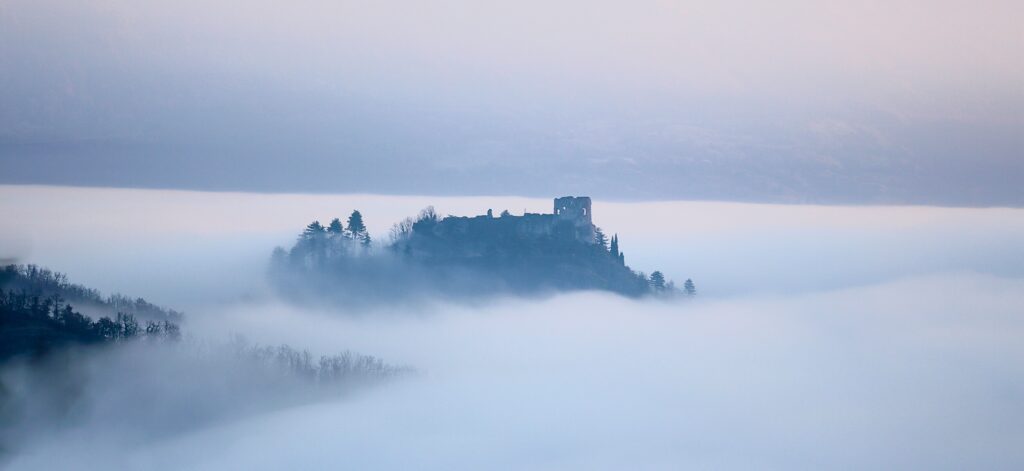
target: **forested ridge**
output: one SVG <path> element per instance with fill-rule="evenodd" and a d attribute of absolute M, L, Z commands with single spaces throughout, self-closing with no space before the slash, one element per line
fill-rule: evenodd
<path fill-rule="evenodd" d="M 305 227 L 290 249 L 276 247 L 271 258 L 271 279 L 282 295 L 293 298 L 326 297 L 351 305 L 374 299 L 388 302 L 413 296 L 472 297 L 505 293 L 523 294 L 578 290 L 605 290 L 632 297 L 655 296 L 696 295 L 696 288 L 689 278 L 680 289 L 659 270 L 648 275 L 628 267 L 617 233 L 609 237 L 598 227 L 592 226 L 593 239 L 581 240 L 573 235 L 573 228 L 552 223 L 550 231 L 526 231 L 524 220 L 531 218 L 540 219 L 547 215 L 512 216 L 506 211 L 496 218 L 489 210 L 487 216 L 441 218 L 429 206 L 415 218 L 408 218 L 392 226 L 387 243 L 372 243 L 360 211 L 353 211 L 346 224 L 336 217 L 327 226 L 315 220 Z"/>
<path fill-rule="evenodd" d="M 168 340 L 177 340 L 181 334 L 179 325 L 170 319 L 178 320 L 182 318 L 182 313 L 154 305 L 140 298 L 134 300 L 122 295 L 103 296 L 96 290 L 68 282 L 66 275 L 32 265 L 6 265 L 0 272 L 0 361 L 17 356 L 40 357 L 60 347 L 72 345 L 87 345 L 109 343 L 141 338 Z M 114 313 L 95 318 L 84 314 L 76 307 L 79 303 L 89 306 L 95 311 Z"/>

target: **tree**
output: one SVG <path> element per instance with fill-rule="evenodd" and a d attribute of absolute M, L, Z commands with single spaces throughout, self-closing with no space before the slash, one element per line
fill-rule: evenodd
<path fill-rule="evenodd" d="M 119 332 L 118 325 L 108 317 L 103 317 L 93 323 L 93 329 L 100 338 L 107 340 L 115 340 L 117 337 Z"/>
<path fill-rule="evenodd" d="M 654 271 L 650 276 L 650 285 L 655 292 L 663 292 L 666 288 L 664 275 L 659 271 Z"/>
<path fill-rule="evenodd" d="M 415 222 L 412 218 L 407 217 L 403 220 L 393 225 L 389 235 L 391 244 L 394 244 L 407 239 L 411 236 L 413 230 L 413 226 Z"/>
<path fill-rule="evenodd" d="M 614 234 L 611 239 L 610 251 L 613 256 L 618 257 L 620 256 L 618 238 L 617 234 Z"/>
<path fill-rule="evenodd" d="M 352 238 L 358 240 L 363 248 L 369 248 L 371 244 L 371 239 L 363 220 L 361 213 L 355 209 L 348 219 L 348 230 Z"/>
<path fill-rule="evenodd" d="M 344 233 L 344 228 L 339 218 L 334 218 L 330 223 L 327 229 L 328 233 L 339 235 Z"/>
<path fill-rule="evenodd" d="M 325 232 L 325 228 L 318 221 L 314 221 L 308 225 L 300 236 L 300 239 L 304 241 L 314 241 L 319 239 Z"/>
<path fill-rule="evenodd" d="M 326 234 L 325 229 L 318 221 L 314 221 L 307 226 L 299 238 L 299 242 L 296 246 L 297 250 L 293 250 L 293 256 L 298 258 L 303 264 L 311 262 L 316 263 L 322 262 L 325 255 L 326 246 L 325 241 Z"/>
<path fill-rule="evenodd" d="M 348 219 L 348 226 L 347 228 L 354 238 L 358 238 L 367 230 L 361 214 L 358 210 L 354 210 Z"/>
<path fill-rule="evenodd" d="M 684 293 L 688 296 L 696 296 L 696 289 L 694 284 L 691 279 L 687 279 L 684 284 Z"/>
<path fill-rule="evenodd" d="M 595 227 L 595 243 L 599 246 L 606 251 L 608 250 L 608 240 L 606 236 L 603 232 L 599 227 Z"/>
<path fill-rule="evenodd" d="M 139 324 L 133 315 L 117 312 L 115 323 L 118 325 L 119 337 L 125 339 L 135 337 L 140 332 L 140 328 Z"/>
<path fill-rule="evenodd" d="M 430 224 L 436 223 L 439 219 L 434 207 L 432 206 L 428 206 L 422 210 L 421 210 L 415 222 L 417 223 L 424 222 Z"/>
<path fill-rule="evenodd" d="M 270 267 L 272 271 L 279 272 L 284 269 L 287 265 L 287 258 L 288 254 L 286 250 L 282 247 L 278 246 L 272 251 Z"/>

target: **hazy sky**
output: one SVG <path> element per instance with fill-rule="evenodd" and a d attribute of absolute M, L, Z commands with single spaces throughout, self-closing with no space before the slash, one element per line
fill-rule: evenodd
<path fill-rule="evenodd" d="M 645 1 L 484 2 L 464 1 L 249 1 L 0 0 L 0 182 L 287 191 L 554 196 L 573 193 L 609 198 L 652 199 L 692 198 L 789 202 L 905 202 L 943 204 L 1024 204 L 1024 32 L 1024 7 L 1017 1 L 701 2 Z"/>

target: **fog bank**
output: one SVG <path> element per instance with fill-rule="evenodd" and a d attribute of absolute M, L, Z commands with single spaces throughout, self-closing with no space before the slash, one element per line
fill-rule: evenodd
<path fill-rule="evenodd" d="M 549 212 L 550 199 L 267 194 L 0 186 L 0 255 L 68 272 L 72 281 L 110 292 L 119 291 L 186 312 L 184 328 L 200 342 L 221 342 L 239 335 L 258 345 L 289 344 L 316 357 L 352 349 L 419 372 L 355 394 L 315 395 L 303 387 L 284 392 L 256 374 L 252 390 L 217 389 L 217 375 L 197 374 L 170 360 L 127 353 L 103 364 L 122 368 L 110 374 L 85 368 L 81 399 L 72 410 L 122 411 L 128 423 L 85 412 L 72 428 L 53 418 L 41 418 L 7 457 L 10 469 L 124 468 L 135 469 L 313 468 L 422 469 L 1018 469 L 1024 466 L 1024 413 L 1019 400 L 1024 390 L 1024 317 L 1024 210 L 999 208 L 785 206 L 694 202 L 620 203 L 595 200 L 594 222 L 619 237 L 628 264 L 641 271 L 662 270 L 669 278 L 693 277 L 699 294 L 690 302 L 638 301 L 595 292 L 579 292 L 540 299 L 502 298 L 453 305 L 437 300 L 415 305 L 382 305 L 351 312 L 296 307 L 270 295 L 263 282 L 271 247 L 291 244 L 304 225 L 361 210 L 374 240 L 382 240 L 390 224 L 433 204 L 441 214 Z M 120 409 L 144 395 L 162 407 Z"/>
<path fill-rule="evenodd" d="M 317 352 L 344 345 L 415 366 L 422 374 L 355 397 L 263 414 L 124 449 L 98 424 L 83 444 L 41 439 L 11 463 L 11 469 L 105 466 L 111 463 L 155 469 L 259 469 L 348 467 L 382 469 L 664 469 L 697 468 L 734 469 L 1017 469 L 1023 465 L 1024 410 L 1018 403 L 1024 384 L 1020 338 L 1024 333 L 1024 280 L 965 274 L 950 274 L 813 294 L 678 303 L 640 302 L 594 293 L 569 294 L 544 301 L 505 300 L 484 308 L 441 306 L 400 316 L 339 317 L 329 312 L 309 312 L 278 304 L 239 304 L 201 319 L 203 329 L 239 332 L 253 340 L 266 343 L 303 341 Z"/>
<path fill-rule="evenodd" d="M 39 263 L 70 274 L 73 280 L 107 292 L 122 291 L 179 309 L 261 295 L 267 261 L 273 246 L 291 246 L 305 225 L 315 219 L 325 223 L 359 208 L 375 241 L 386 240 L 389 226 L 431 204 L 439 214 L 474 215 L 507 209 L 514 214 L 552 211 L 551 199 L 479 197 L 475 198 L 424 197 L 420 196 L 267 194 L 16 186 L 0 186 L 0 220 L 4 221 L 0 239 L 0 258 L 15 257 L 25 263 Z M 878 283 L 933 273 L 968 271 L 1005 276 L 1024 276 L 1024 210 L 1005 208 L 972 209 L 917 206 L 838 206 L 780 205 L 698 202 L 625 203 L 594 200 L 594 222 L 610 234 L 618 233 L 629 266 L 648 273 L 659 269 L 678 283 L 691 277 L 705 296 L 738 296 L 753 293 L 801 293 Z"/>

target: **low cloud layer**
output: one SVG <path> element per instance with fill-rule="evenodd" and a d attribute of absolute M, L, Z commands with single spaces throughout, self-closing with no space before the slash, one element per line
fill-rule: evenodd
<path fill-rule="evenodd" d="M 473 215 L 510 210 L 513 214 L 553 211 L 551 198 L 267 194 L 16 186 L 0 186 L 0 220 L 9 222 L 0 233 L 0 258 L 9 257 L 67 272 L 73 280 L 104 291 L 129 293 L 159 304 L 187 311 L 193 306 L 262 295 L 269 253 L 274 246 L 291 246 L 304 226 L 315 219 L 324 223 L 360 209 L 375 241 L 385 241 L 391 225 L 431 204 L 442 215 Z M 971 209 L 965 208 L 777 205 L 695 202 L 623 203 L 594 199 L 594 223 L 620 238 L 629 266 L 648 273 L 659 269 L 678 283 L 692 277 L 703 296 L 730 296 L 754 293 L 797 293 L 873 284 L 932 273 L 972 271 L 1009 277 L 1024 277 L 1024 210 L 1005 208 Z"/>
<path fill-rule="evenodd" d="M 620 235 L 628 263 L 639 269 L 695 278 L 699 295 L 688 302 L 635 301 L 601 293 L 581 292 L 540 299 L 502 298 L 459 304 L 388 305 L 352 312 L 299 308 L 268 295 L 262 280 L 271 247 L 290 243 L 304 224 L 361 210 L 376 239 L 392 223 L 432 203 L 443 214 L 478 214 L 487 210 L 549 211 L 548 199 L 276 195 L 0 186 L 0 247 L 19 249 L 9 256 L 69 273 L 70 279 L 108 292 L 120 291 L 187 312 L 184 328 L 199 345 L 219 345 L 239 335 L 258 345 L 289 344 L 316 357 L 352 350 L 415 368 L 418 373 L 350 394 L 309 396 L 301 386 L 251 391 L 216 386 L 218 355 L 196 372 L 175 356 L 143 356 L 127 350 L 90 361 L 120 369 L 85 368 L 81 400 L 71 410 L 74 421 L 43 414 L 3 454 L 10 469 L 127 468 L 167 469 L 284 468 L 443 469 L 1020 469 L 1022 425 L 1024 307 L 1024 217 L 1015 209 L 790 206 L 679 202 L 628 204 L 594 201 L 594 222 Z M 112 410 L 124 413 L 127 421 L 107 420 Z M 20 378 L 9 369 L 2 378 Z"/>
<path fill-rule="evenodd" d="M 914 278 L 881 285 L 803 295 L 673 303 L 632 301 L 595 293 L 566 295 L 544 301 L 504 300 L 484 308 L 436 306 L 413 313 L 354 318 L 274 304 L 240 304 L 196 319 L 208 332 L 232 331 L 262 343 L 303 342 L 315 350 L 330 351 L 344 345 L 415 366 L 423 373 L 364 393 L 317 404 L 251 415 L 167 438 L 140 441 L 129 446 L 105 423 L 84 424 L 84 441 L 65 441 L 61 435 L 39 438 L 11 461 L 11 469 L 60 468 L 116 463 L 160 469 L 260 469 L 345 467 L 399 469 L 485 468 L 490 469 L 827 469 L 834 468 L 967 469 L 1018 469 L 1024 462 L 1019 443 L 1024 415 L 1018 404 L 1024 370 L 1020 364 L 1024 281 L 966 274 Z M 96 385 L 97 391 L 131 396 L 130 383 Z M 193 380 L 180 376 L 171 387 L 184 388 Z"/>

